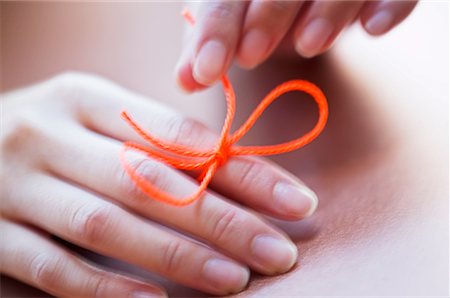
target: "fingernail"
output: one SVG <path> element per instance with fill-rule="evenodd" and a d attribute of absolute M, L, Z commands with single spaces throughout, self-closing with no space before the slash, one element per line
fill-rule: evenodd
<path fill-rule="evenodd" d="M 222 259 L 209 259 L 205 264 L 202 271 L 202 275 L 209 284 L 218 290 L 223 292 L 227 294 L 235 293 L 239 292 L 243 290 L 247 284 L 249 279 L 249 270 L 236 264 Z"/>
<path fill-rule="evenodd" d="M 137 292 L 133 292 L 131 296 L 133 298 L 153 298 L 160 297 L 158 298 L 164 297 L 168 297 L 168 295 L 164 292 L 163 291 L 157 292 L 153 292 L 135 291 Z"/>
<path fill-rule="evenodd" d="M 328 20 L 324 18 L 316 18 L 309 23 L 304 30 L 300 36 L 296 44 L 296 50 L 303 56 L 307 58 L 317 55 L 322 49 L 331 36 L 333 32 L 333 27 L 332 23 Z"/>
<path fill-rule="evenodd" d="M 225 47 L 222 42 L 215 40 L 210 40 L 205 43 L 200 50 L 197 55 L 193 67 L 193 75 L 195 79 L 198 83 L 206 85 L 210 85 L 215 82 L 219 78 L 222 73 L 226 58 L 227 52 Z"/>
<path fill-rule="evenodd" d="M 394 18 L 393 14 L 389 11 L 385 10 L 381 10 L 369 19 L 365 25 L 365 27 L 370 34 L 377 35 L 384 33 L 389 29 L 392 24 L 394 20 Z"/>
<path fill-rule="evenodd" d="M 277 204 L 277 207 L 287 214 L 292 215 L 296 217 L 302 218 L 307 217 L 313 214 L 317 207 L 318 203 L 318 199 L 315 193 L 311 190 L 305 186 L 299 186 L 288 183 L 283 181 L 277 183 L 274 188 L 273 192 L 274 198 Z"/>
<path fill-rule="evenodd" d="M 183 82 L 180 75 L 179 74 L 175 74 L 176 82 L 176 86 L 178 87 L 178 91 L 179 90 L 185 94 L 192 94 L 195 90 L 196 89 L 192 86 L 189 86 Z"/>
<path fill-rule="evenodd" d="M 251 247 L 253 256 L 256 262 L 269 274 L 283 273 L 289 270 L 295 263 L 297 259 L 297 247 L 287 240 L 278 239 L 271 236 L 263 235 L 254 238 Z"/>
<path fill-rule="evenodd" d="M 270 44 L 270 40 L 268 36 L 264 31 L 257 29 L 251 29 L 245 36 L 241 45 L 240 51 L 239 55 L 240 55 L 241 64 L 247 68 L 254 68 L 258 64 L 259 64 L 266 54 L 269 49 Z"/>

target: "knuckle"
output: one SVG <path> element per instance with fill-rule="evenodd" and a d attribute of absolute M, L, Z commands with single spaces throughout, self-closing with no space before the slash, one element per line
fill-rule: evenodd
<path fill-rule="evenodd" d="M 53 77 L 50 81 L 53 86 L 59 90 L 65 91 L 68 90 L 81 90 L 86 89 L 90 86 L 97 84 L 109 84 L 110 82 L 102 77 L 91 74 L 80 72 L 72 71 L 68 71 Z"/>
<path fill-rule="evenodd" d="M 1 139 L 1 146 L 2 152 L 6 153 L 13 152 L 17 152 L 21 150 L 26 147 L 32 142 L 43 135 L 42 126 L 38 118 L 37 112 L 32 109 L 22 111 L 8 121 L 2 130 Z"/>
<path fill-rule="evenodd" d="M 169 242 L 166 247 L 163 254 L 162 261 L 162 269 L 166 274 L 170 274 L 176 271 L 179 266 L 181 266 L 183 262 L 183 254 L 184 256 L 183 246 L 180 240 L 174 239 Z"/>
<path fill-rule="evenodd" d="M 289 1 L 271 1 L 267 3 L 269 3 L 271 7 L 270 7 L 273 12 L 277 14 L 284 14 L 290 12 L 292 8 L 292 3 Z"/>
<path fill-rule="evenodd" d="M 58 256 L 51 256 L 45 253 L 41 253 L 36 255 L 31 259 L 30 263 L 30 267 L 31 277 L 34 282 L 44 288 L 52 288 L 59 283 L 60 275 L 60 267 L 62 266 L 63 260 Z"/>
<path fill-rule="evenodd" d="M 239 187 L 239 188 L 243 193 L 253 186 L 260 180 L 263 175 L 260 174 L 264 172 L 262 165 L 254 161 L 246 160 L 241 163 L 241 170 L 237 171 L 237 175 L 235 178 Z"/>
<path fill-rule="evenodd" d="M 79 72 L 68 72 L 55 76 L 49 82 L 49 88 L 47 88 L 49 97 L 56 99 L 58 103 L 62 97 L 67 104 L 74 106 L 80 106 L 80 101 L 85 104 L 89 104 L 91 107 L 93 102 L 97 102 L 99 97 L 100 99 L 104 93 L 113 92 L 121 90 L 116 84 L 102 77 L 90 74 Z"/>
<path fill-rule="evenodd" d="M 192 119 L 179 116 L 174 116 L 168 121 L 167 130 L 167 139 L 175 143 L 187 146 L 193 146 L 198 147 L 211 144 L 212 137 L 211 139 L 212 133 L 208 134 L 208 130 L 204 125 L 199 122 Z"/>
<path fill-rule="evenodd" d="M 236 3 L 232 3 L 235 1 L 221 1 L 217 2 L 214 2 L 209 5 L 207 13 L 209 17 L 213 18 L 214 19 L 227 20 L 233 18 L 235 13 L 235 7 Z"/>
<path fill-rule="evenodd" d="M 82 98 L 83 92 L 86 88 L 89 83 L 91 76 L 80 72 L 66 72 L 56 76 L 49 81 L 50 85 L 49 92 L 54 95 L 55 98 L 65 98 L 66 100 L 72 98 Z"/>
<path fill-rule="evenodd" d="M 92 290 L 92 297 L 107 297 L 107 293 L 108 293 L 107 289 L 109 288 L 110 284 L 110 280 L 107 276 L 103 274 L 99 274 L 98 276 L 92 279 L 93 281 Z M 91 291 L 87 291 L 90 292 L 91 292 Z"/>
<path fill-rule="evenodd" d="M 164 165 L 157 161 L 147 158 L 140 157 L 128 162 L 135 169 L 136 173 L 152 185 L 164 191 L 168 190 L 170 186 L 169 180 L 167 176 L 168 174 L 168 169 L 163 166 Z M 121 166 L 119 170 L 121 176 L 120 176 L 119 180 L 119 187 L 124 194 L 126 196 L 131 199 L 140 199 L 145 197 L 141 190 L 124 169 Z M 154 200 L 145 200 L 148 202 Z"/>
<path fill-rule="evenodd" d="M 223 211 L 220 211 L 216 216 L 214 221 L 215 223 L 212 227 L 211 235 L 214 240 L 218 243 L 223 242 L 230 238 L 230 235 L 232 235 L 238 231 L 241 226 L 242 228 L 243 221 L 240 215 L 238 210 L 234 208 L 228 208 Z"/>
<path fill-rule="evenodd" d="M 113 206 L 108 205 L 104 204 L 92 204 L 86 203 L 77 208 L 73 214 L 70 225 L 71 225 L 70 229 L 73 235 L 79 239 L 81 239 L 85 242 L 92 244 L 101 241 L 105 232 L 111 224 L 113 218 Z"/>

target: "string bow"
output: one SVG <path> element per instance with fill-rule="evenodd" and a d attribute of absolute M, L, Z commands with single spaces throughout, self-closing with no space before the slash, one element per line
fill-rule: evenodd
<path fill-rule="evenodd" d="M 125 110 L 121 114 L 123 118 L 136 132 L 140 136 L 154 147 L 147 147 L 134 142 L 128 141 L 124 143 L 121 153 L 121 163 L 126 172 L 140 190 L 153 199 L 177 206 L 185 206 L 199 199 L 207 188 L 218 168 L 224 165 L 231 156 L 249 155 L 266 156 L 289 152 L 301 148 L 315 139 L 325 127 L 328 116 L 328 106 L 325 96 L 317 86 L 307 81 L 301 80 L 295 80 L 284 82 L 268 93 L 241 127 L 230 135 L 230 131 L 235 113 L 235 94 L 232 86 L 227 76 L 223 75 L 221 80 L 224 90 L 227 107 L 226 117 L 216 146 L 208 150 L 203 150 L 165 141 L 151 134 L 145 132 L 130 116 Z M 312 130 L 297 139 L 280 144 L 264 146 L 240 146 L 236 144 L 251 128 L 267 107 L 283 94 L 291 91 L 299 91 L 307 93 L 313 97 L 319 108 L 319 115 L 317 123 Z M 185 198 L 178 198 L 160 189 L 145 179 L 127 160 L 125 155 L 128 150 L 138 151 L 149 157 L 163 162 L 175 168 L 182 170 L 200 170 L 199 186 L 193 194 Z M 183 12 L 187 21 L 193 24 L 194 20 L 187 11 Z"/>

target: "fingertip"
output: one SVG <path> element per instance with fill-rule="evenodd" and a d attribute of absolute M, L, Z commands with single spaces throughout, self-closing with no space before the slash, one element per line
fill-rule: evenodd
<path fill-rule="evenodd" d="M 275 237 L 272 235 L 266 235 L 262 234 L 255 237 L 251 244 L 252 255 L 260 267 L 260 271 L 267 275 L 273 275 L 287 272 L 294 266 L 298 259 L 298 248 L 292 241 L 285 238 Z"/>
<path fill-rule="evenodd" d="M 194 78 L 192 72 L 193 72 L 192 67 L 190 63 L 186 63 L 180 62 L 182 63 L 178 63 L 175 69 L 175 74 L 177 86 L 184 92 L 187 93 L 192 93 L 194 92 L 205 88 L 205 86 L 199 84 Z"/>
<path fill-rule="evenodd" d="M 199 84 L 208 86 L 213 84 L 219 79 L 223 72 L 227 58 L 227 49 L 223 42 L 216 40 L 209 40 L 204 43 L 196 56 L 193 64 L 192 75 L 196 82 Z"/>
<path fill-rule="evenodd" d="M 395 18 L 392 12 L 388 10 L 380 10 L 373 14 L 367 21 L 363 22 L 363 26 L 366 31 L 367 32 L 371 35 L 376 36 L 378 36 L 388 32 L 393 26 L 394 24 Z"/>
<path fill-rule="evenodd" d="M 304 192 L 305 190 L 306 195 L 310 198 L 311 202 L 311 204 L 309 210 L 304 214 L 304 218 L 309 217 L 315 213 L 317 209 L 319 202 L 318 196 L 317 195 L 314 191 L 310 189 L 305 187 Z"/>
<path fill-rule="evenodd" d="M 323 52 L 327 47 L 333 34 L 334 30 L 333 24 L 329 20 L 325 18 L 317 18 L 310 21 L 302 31 L 297 38 L 295 42 L 295 48 L 298 54 L 306 58 L 311 58 Z"/>
<path fill-rule="evenodd" d="M 208 281 L 208 284 L 212 286 L 221 294 L 231 294 L 240 292 L 247 286 L 250 276 L 250 272 L 248 268 L 228 260 L 217 258 L 212 258 L 205 263 L 202 269 L 202 274 L 206 281 Z"/>
<path fill-rule="evenodd" d="M 281 213 L 290 218 L 297 219 L 302 219 L 310 216 L 314 213 L 317 208 L 318 204 L 318 199 L 316 194 L 309 188 L 302 184 L 298 184 L 284 181 L 280 181 L 274 186 L 273 194 L 275 201 L 277 207 Z"/>
<path fill-rule="evenodd" d="M 413 10 L 417 3 L 417 1 L 384 1 L 380 2 L 377 1 L 366 3 L 361 11 L 360 16 L 361 24 L 367 33 L 374 36 L 379 36 L 385 34 L 393 29 L 405 19 Z"/>

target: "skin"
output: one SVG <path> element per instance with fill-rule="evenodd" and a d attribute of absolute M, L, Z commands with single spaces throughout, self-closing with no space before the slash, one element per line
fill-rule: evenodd
<path fill-rule="evenodd" d="M 168 212 L 156 212 L 150 215 L 141 210 L 146 205 L 141 202 L 131 206 L 129 201 L 122 203 L 121 198 L 114 198 L 114 190 L 106 189 L 111 186 L 113 179 L 107 179 L 107 187 L 91 185 L 81 180 L 85 174 L 91 160 L 84 162 L 77 172 L 75 167 L 65 169 L 72 172 L 68 175 L 62 168 L 69 163 L 74 165 L 73 158 L 67 158 L 66 154 L 83 156 L 80 152 L 65 150 L 75 144 L 61 139 L 66 135 L 76 130 L 64 130 L 69 127 L 87 128 L 97 134 L 97 138 L 89 142 L 79 142 L 85 144 L 87 149 L 93 146 L 87 144 L 97 143 L 104 135 L 114 141 L 136 138 L 129 130 L 122 136 L 111 136 L 105 128 L 111 125 L 111 120 L 123 106 L 113 108 L 113 115 L 100 121 L 104 124 L 90 127 L 91 122 L 85 122 L 91 118 L 104 116 L 106 99 L 101 99 L 101 104 L 97 102 L 97 114 L 92 106 L 95 102 L 85 100 L 86 105 L 83 113 L 75 113 L 75 110 L 81 110 L 77 93 L 89 94 L 94 91 L 92 87 L 100 82 L 96 78 L 76 75 L 66 75 L 30 89 L 21 90 L 14 93 L 3 96 L 6 100 L 2 103 L 6 115 L 13 111 L 20 121 L 13 121 L 14 117 L 2 119 L 4 128 L 8 133 L 8 139 L 2 133 L 2 204 L 1 233 L 3 237 L 0 248 L 0 256 L 2 260 L 2 272 L 26 282 L 58 296 L 108 296 L 115 295 L 126 296 L 132 294 L 143 293 L 155 295 L 164 295 L 158 287 L 132 278 L 106 271 L 92 265 L 66 249 L 55 243 L 49 238 L 49 234 L 55 234 L 64 239 L 84 247 L 136 264 L 149 270 L 157 272 L 166 276 L 173 281 L 204 291 L 214 294 L 239 290 L 210 289 L 201 285 L 201 281 L 196 280 L 194 285 L 179 280 L 172 272 L 164 273 L 148 260 L 138 259 L 128 259 L 128 255 L 137 255 L 141 252 L 118 246 L 117 251 L 101 250 L 108 245 L 91 243 L 93 238 L 97 241 L 87 227 L 87 241 L 83 239 L 86 222 L 79 223 L 75 222 L 76 227 L 81 224 L 81 228 L 71 227 L 66 218 L 51 218 L 61 212 L 54 206 L 61 202 L 67 203 L 76 201 L 70 199 L 70 195 L 78 200 L 82 197 L 83 201 L 105 202 L 118 207 L 110 218 L 121 218 L 121 226 L 123 221 L 128 223 L 131 215 L 133 226 L 145 231 L 139 235 L 139 243 L 133 246 L 142 246 L 147 248 L 142 254 L 149 256 L 149 239 L 140 239 L 151 229 L 160 236 L 160 227 L 155 222 L 164 222 L 164 218 L 160 219 L 158 215 L 174 218 L 179 215 Z M 264 200 L 262 206 L 258 206 L 259 196 L 268 193 L 261 190 L 261 194 L 250 196 L 245 194 L 245 200 L 238 196 L 217 196 L 219 200 L 233 199 L 238 200 L 251 208 L 285 219 L 297 219 L 303 216 L 294 216 L 283 212 L 275 214 L 279 208 L 272 207 Z M 58 159 L 56 155 L 44 158 L 49 147 L 44 146 L 46 142 L 50 140 L 49 136 L 53 136 L 55 141 L 61 138 L 60 142 L 67 145 L 61 147 L 62 151 L 54 150 L 60 153 L 58 164 L 55 160 L 54 168 L 50 167 L 52 158 Z M 93 154 L 97 151 L 99 162 L 91 167 L 98 168 L 108 163 L 108 159 L 103 156 L 105 151 L 97 150 L 85 151 L 84 156 Z M 245 267 L 253 267 L 231 253 L 218 254 L 224 259 L 230 258 Z M 160 132 L 162 137 L 173 138 L 178 129 L 168 132 L 161 128 L 151 126 L 151 131 Z M 37 136 L 43 131 L 39 129 L 24 135 L 22 129 L 32 128 L 41 123 L 40 127 L 54 130 L 42 130 L 50 135 Z M 128 234 L 129 229 L 123 228 L 127 233 L 122 233 L 126 240 L 121 242 L 137 243 L 136 238 Z M 162 108 L 163 112 L 158 109 L 158 113 L 151 112 L 146 109 L 141 115 L 161 115 L 168 113 L 172 116 L 167 109 Z M 22 190 L 24 183 L 35 187 L 13 196 L 11 190 Z M 18 185 L 18 181 L 7 181 L 10 176 L 19 178 L 30 178 Z M 214 187 L 218 190 L 229 187 L 227 183 L 219 183 L 215 181 Z M 115 91 L 107 95 L 96 93 L 96 99 L 107 97 L 108 102 Z M 27 110 L 38 111 L 39 117 L 34 118 L 30 116 L 35 113 L 22 114 Z M 87 135 L 85 130 L 84 133 L 72 133 L 74 139 Z M 144 216 L 151 220 L 152 226 L 147 220 L 143 226 L 140 216 Z M 242 168 L 231 169 L 231 176 L 241 172 Z M 183 231 L 176 223 L 170 223 L 174 230 Z M 56 103 L 60 104 L 64 102 L 60 110 L 52 110 Z M 271 173 L 280 171 L 276 167 L 269 165 Z M 204 216 L 206 227 L 210 224 L 210 217 Z M 58 229 L 59 225 L 67 228 L 67 233 Z M 181 220 L 180 225 L 184 225 L 192 219 Z M 95 197 L 91 192 L 87 193 L 86 189 L 95 190 Z M 202 139 L 198 144 L 211 143 Z M 116 89 L 112 83 L 106 89 Z M 45 210 L 46 214 L 36 214 L 40 210 Z M 205 242 L 209 242 L 209 238 L 200 236 Z M 192 189 L 183 193 L 184 188 L 180 188 L 181 194 L 186 194 Z M 74 228 L 76 237 L 69 235 Z M 156 205 L 152 203 L 146 209 L 151 209 Z M 139 114 L 141 109 L 135 109 L 134 114 Z M 45 196 L 45 201 L 36 194 L 40 194 Z M 19 194 L 27 198 L 20 201 Z M 76 184 L 76 190 L 72 193 L 72 187 Z M 97 240 L 106 243 L 113 240 Z M 171 179 L 177 179 L 175 175 L 170 175 Z M 159 105 L 150 104 L 152 109 Z M 97 177 L 96 173 L 91 173 L 92 177 Z M 146 204 L 149 203 L 148 198 L 144 198 Z M 99 228 L 103 230 L 101 219 Z M 195 268 L 188 273 L 194 272 L 196 266 L 188 268 Z M 13 142 L 8 142 L 4 140 L 18 140 Z M 265 165 L 266 161 L 257 160 Z M 135 192 L 135 188 L 126 192 Z M 231 190 L 236 194 L 242 192 Z M 97 228 L 94 223 L 94 234 Z M 101 126 L 105 130 L 97 130 Z M 117 127 L 109 129 L 117 131 Z M 36 174 L 29 177 L 28 173 Z M 86 113 L 90 108 L 92 113 Z M 22 238 L 21 242 L 14 241 Z M 40 102 L 33 102 L 37 98 Z M 67 195 L 68 199 L 62 200 Z M 53 194 L 50 190 L 56 190 Z M 141 117 L 137 120 L 146 119 Z M 270 209 L 265 212 L 264 208 Z M 28 270 L 35 267 L 38 269 Z M 132 156 L 129 158 L 140 158 Z M 221 247 L 217 245 L 212 248 Z M 52 216 L 48 216 L 50 211 Z M 233 180 L 232 184 L 237 182 Z"/>
<path fill-rule="evenodd" d="M 285 55 L 287 49 L 294 49 L 298 55 L 307 59 L 321 54 L 329 50 L 342 32 L 353 22 L 358 21 L 367 33 L 374 36 L 380 36 L 392 30 L 408 16 L 416 5 L 417 1 L 224 1 L 190 2 L 190 8 L 197 20 L 195 27 L 187 29 L 184 45 L 175 72 L 179 86 L 187 92 L 199 91 L 213 84 L 219 80 L 222 74 L 227 72 L 234 60 L 247 69 L 255 68 L 274 54 L 277 49 L 285 49 L 278 54 Z"/>
<path fill-rule="evenodd" d="M 1 179 L 2 183 L 1 231 L 5 238 L 0 247 L 1 272 L 58 296 L 122 296 L 144 293 L 153 296 L 165 296 L 164 290 L 154 285 L 96 267 L 50 239 L 51 234 L 79 246 L 133 264 L 166 277 L 175 282 L 207 293 L 220 295 L 242 291 L 249 280 L 249 268 L 266 276 L 285 272 L 293 266 L 297 258 L 297 248 L 284 233 L 261 218 L 253 210 L 286 220 L 299 220 L 312 214 L 317 206 L 317 196 L 300 181 L 282 169 L 262 159 L 245 157 L 233 158 L 217 172 L 212 186 L 217 192 L 210 191 L 201 200 L 182 208 L 151 200 L 142 193 L 124 171 L 119 162 L 121 142 L 127 140 L 142 141 L 118 116 L 124 108 L 148 130 L 167 140 L 200 148 L 208 148 L 214 145 L 217 136 L 200 123 L 184 117 L 156 102 L 128 91 L 106 80 L 83 74 L 65 74 L 31 87 L 6 94 L 3 99 Z M 180 196 L 185 196 L 195 191 L 196 187 L 193 177 L 136 153 L 130 153 L 126 157 L 148 180 L 164 191 Z M 188 236 L 182 237 L 179 233 L 193 235 L 197 241 Z M 222 194 L 219 189 L 227 189 L 227 195 Z"/>

